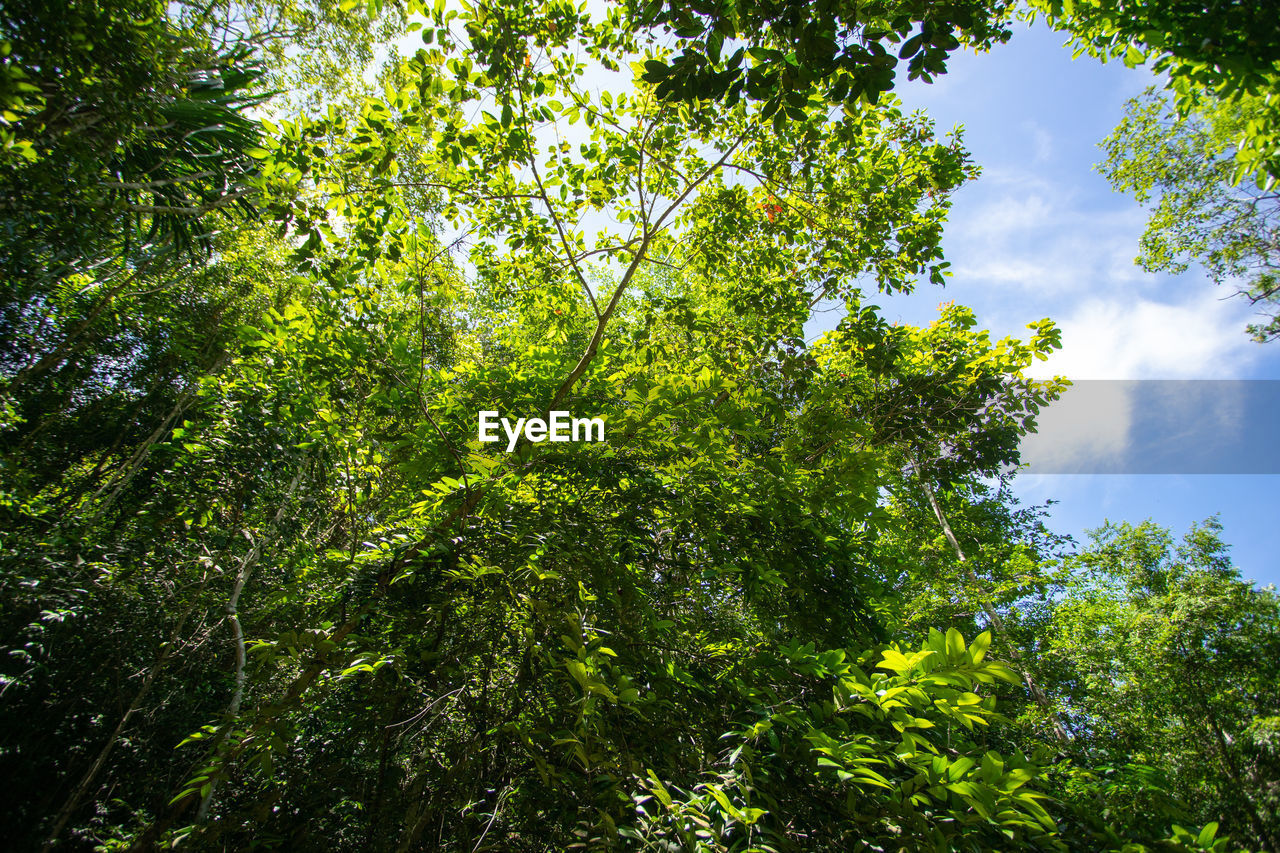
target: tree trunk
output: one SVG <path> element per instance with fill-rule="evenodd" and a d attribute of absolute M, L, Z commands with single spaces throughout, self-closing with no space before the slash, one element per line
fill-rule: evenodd
<path fill-rule="evenodd" d="M 991 604 L 979 578 L 968 562 L 958 540 L 950 526 L 933 490 L 916 461 L 911 460 L 919 481 L 945 537 L 951 545 L 959 562 L 963 565 L 970 581 L 979 594 L 979 603 L 993 628 L 1000 634 L 1007 637 L 1001 617 Z M 1021 675 L 1033 699 L 1046 714 L 1051 722 L 1055 737 L 1061 745 L 1068 743 L 1070 738 L 1050 701 L 1025 666 L 1021 664 L 1022 657 L 1018 649 L 1011 642 L 1007 647 L 1012 658 L 1020 664 Z"/>
<path fill-rule="evenodd" d="M 45 851 L 50 850 L 56 842 L 60 834 L 105 765 L 129 720 L 140 707 L 152 688 L 165 663 L 173 656 L 181 629 L 196 606 L 194 601 L 177 623 L 155 664 L 151 668 L 139 690 L 94 761 L 75 787 L 55 818 L 54 823 L 42 847 Z"/>
<path fill-rule="evenodd" d="M 238 602 L 244 588 L 250 578 L 265 547 L 273 541 L 282 520 L 302 477 L 304 465 L 300 464 L 272 521 L 272 529 L 269 537 L 260 537 L 254 544 L 242 562 L 230 597 L 226 606 L 227 617 L 232 627 L 236 658 L 233 692 L 226 711 L 227 720 L 214 746 L 215 751 L 235 724 L 242 702 L 246 678 L 246 656 L 242 626 L 238 618 Z M 197 815 L 197 822 L 202 823 L 206 820 L 219 780 L 215 777 L 209 780 L 208 790 L 202 799 Z"/>

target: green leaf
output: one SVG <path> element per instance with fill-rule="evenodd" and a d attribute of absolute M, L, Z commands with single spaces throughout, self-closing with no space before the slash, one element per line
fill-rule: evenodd
<path fill-rule="evenodd" d="M 962 635 L 956 628 L 952 627 L 946 631 L 946 650 L 949 658 L 955 660 L 964 656 L 965 648 L 965 643 Z"/>
<path fill-rule="evenodd" d="M 969 646 L 969 652 L 970 660 L 976 664 L 982 662 L 992 641 L 992 636 L 990 631 L 985 631 L 972 640 Z"/>
<path fill-rule="evenodd" d="M 745 822 L 745 815 L 731 803 L 727 796 L 715 785 L 708 784 L 706 788 L 719 805 L 735 820 L 741 822 Z"/>

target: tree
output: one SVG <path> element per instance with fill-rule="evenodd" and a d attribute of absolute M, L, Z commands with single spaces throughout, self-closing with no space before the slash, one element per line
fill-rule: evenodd
<path fill-rule="evenodd" d="M 974 173 L 958 143 L 889 104 L 831 121 L 820 103 L 782 129 L 744 101 L 712 112 L 663 103 L 649 88 L 625 96 L 585 91 L 575 51 L 623 66 L 640 52 L 627 32 L 557 5 L 542 19 L 511 74 L 477 71 L 443 11 L 426 49 L 388 78 L 390 89 L 349 109 L 271 123 L 255 159 L 263 213 L 289 230 L 286 242 L 244 229 L 245 246 L 285 248 L 274 298 L 232 330 L 225 364 L 203 370 L 189 403 L 124 452 L 81 442 L 63 472 L 16 459 L 6 582 L 16 602 L 7 633 L 31 644 L 12 677 L 16 749 L 60 800 L 55 807 L 11 797 L 24 825 L 125 846 L 167 841 L 236 846 L 270 836 L 349 847 L 447 846 L 694 843 L 792 849 L 817 836 L 839 845 L 911 835 L 1053 844 L 1033 759 L 984 745 L 975 728 L 995 723 L 993 684 L 1015 676 L 984 656 L 990 637 L 939 631 L 909 644 L 880 645 L 861 555 L 883 474 L 909 425 L 955 443 L 955 467 L 997 464 L 1010 447 L 1004 419 L 1034 411 L 1039 391 L 1016 374 L 1055 341 L 1048 326 L 1027 347 L 968 334 L 962 315 L 926 334 L 897 336 L 870 312 L 810 353 L 800 331 L 813 302 L 943 280 L 938 245 L 949 193 Z M 568 448 L 525 441 L 510 455 L 475 442 L 475 413 L 498 399 L 512 414 L 562 408 L 605 416 L 612 441 Z M 119 709 L 108 725 L 77 709 L 77 684 Z M 93 671 L 128 666 L 145 674 L 137 688 L 111 689 Z M 83 806 L 113 786 L 120 795 L 98 824 Z M 609 226 L 592 239 L 579 221 L 587 209 L 607 211 Z M 40 743 L 77 743 L 67 772 Z M 149 612 L 145 642 L 116 616 Z M 447 245 L 467 245 L 467 276 L 450 266 Z M 38 540 L 59 552 L 46 568 L 28 561 Z"/>
<path fill-rule="evenodd" d="M 0 28 L 5 44 L 7 75 L 20 81 L 25 104 L 10 112 L 9 126 L 16 145 L 0 172 L 0 198 L 10 230 L 3 242 L 0 266 L 9 280 L 42 280 L 88 271 L 93 265 L 111 261 L 131 245 L 143 258 L 150 242 L 183 252 L 208 236 L 203 216 L 216 211 L 252 211 L 246 180 L 253 171 L 249 150 L 258 144 L 256 125 L 242 113 L 257 102 L 252 87 L 259 73 L 243 48 L 221 51 L 172 25 L 161 4 L 147 0 L 115 5 L 86 0 L 56 7 L 42 3 L 6 3 Z"/>
<path fill-rule="evenodd" d="M 1210 102 L 1201 110 L 1183 118 L 1152 90 L 1129 103 L 1125 118 L 1104 144 L 1108 157 L 1100 167 L 1115 189 L 1132 193 L 1138 201 L 1154 208 L 1142 241 L 1139 263 L 1149 271 L 1183 272 L 1192 261 L 1201 262 L 1216 284 L 1243 282 L 1239 292 L 1262 309 L 1267 321 L 1249 326 L 1249 332 L 1260 343 L 1280 336 L 1280 319 L 1274 306 L 1280 298 L 1280 193 L 1237 185 L 1236 142 L 1247 127 L 1264 120 L 1266 106 L 1258 96 Z"/>
<path fill-rule="evenodd" d="M 1172 820 L 1217 821 L 1234 842 L 1253 849 L 1275 849 L 1277 755 L 1271 733 L 1280 703 L 1276 663 L 1280 642 L 1280 602 L 1271 588 L 1259 590 L 1240 578 L 1220 537 L 1221 527 L 1214 518 L 1192 529 L 1176 547 L 1168 531 L 1151 524 L 1110 524 L 1091 532 L 1091 542 L 1065 564 L 1072 574 L 1064 595 L 1047 607 L 1035 667 L 1058 698 L 1079 740 L 1074 760 L 1083 783 L 1075 790 L 1084 814 L 1097 813 L 1099 796 L 1111 800 L 1102 816 L 1160 839 Z"/>
<path fill-rule="evenodd" d="M 423 17 L 424 49 L 383 69 L 374 85 L 329 92 L 339 69 L 290 67 L 288 39 L 265 51 L 275 79 L 305 78 L 296 100 L 259 122 L 250 182 L 263 223 L 230 219 L 203 254 L 155 259 L 70 344 L 28 317 L 32 350 L 57 354 L 40 376 L 13 383 L 0 477 L 3 703 L 0 707 L 0 806 L 25 845 L 125 849 L 550 850 L 1064 849 L 1065 840 L 1148 841 L 1145 812 L 1084 830 L 1074 794 L 1092 765 L 1049 736 L 1056 694 L 1041 695 L 1034 653 L 1052 633 L 1025 630 L 1056 602 L 1045 531 L 982 480 L 1017 462 L 1017 441 L 1061 384 L 1027 379 L 1025 369 L 1059 345 L 1051 321 L 1032 323 L 1026 340 L 992 340 L 967 309 L 947 304 L 927 328 L 889 325 L 870 296 L 943 283 L 947 267 L 939 247 L 952 193 L 977 173 L 960 142 L 883 96 L 833 114 L 821 91 L 777 109 L 766 99 L 667 99 L 642 79 L 661 35 L 558 3 L 403 10 Z M 496 408 L 514 420 L 564 411 L 605 420 L 606 442 L 479 441 L 477 413 Z M 819 342 L 805 342 L 804 321 L 821 300 L 843 300 L 849 315 Z M 640 79 L 625 93 L 601 90 L 583 76 L 588 61 Z M 1181 845 L 1222 848 L 1214 829 L 1161 827 Z M 1273 728 L 1260 716 L 1250 757 L 1263 779 Z M 326 3 L 294 11 L 347 32 Z M 275 39 L 264 14 L 246 29 L 257 43 Z"/>
<path fill-rule="evenodd" d="M 1234 184 L 1249 175 L 1260 189 L 1268 189 L 1280 176 L 1280 139 L 1275 131 L 1280 103 L 1274 96 L 1280 86 L 1280 24 L 1267 4 L 1217 3 L 1208 8 L 1197 3 L 1105 0 L 1031 0 L 1032 16 L 1042 12 L 1054 27 L 1069 32 L 1078 49 L 1104 60 L 1119 57 L 1131 67 L 1153 59 L 1152 71 L 1165 74 L 1179 115 L 1184 120 L 1196 111 L 1213 112 L 1215 101 L 1228 102 L 1234 110 L 1243 98 L 1251 104 L 1241 111 L 1259 110 L 1259 118 L 1244 125 L 1236 142 Z"/>
<path fill-rule="evenodd" d="M 943 3 L 930 1 L 867 3 L 743 2 L 728 4 L 671 4 L 633 1 L 627 3 L 627 21 L 635 27 L 659 28 L 674 36 L 674 57 L 657 56 L 646 61 L 644 79 L 656 85 L 658 97 L 677 100 L 724 99 L 731 103 L 743 98 L 764 102 L 764 116 L 789 112 L 797 118 L 811 94 L 817 94 L 834 104 L 874 103 L 892 88 L 899 59 L 908 63 L 909 79 L 929 79 L 944 72 L 947 56 L 962 45 L 986 49 L 1010 36 L 1006 25 L 1013 5 L 1003 0 L 969 0 Z"/>

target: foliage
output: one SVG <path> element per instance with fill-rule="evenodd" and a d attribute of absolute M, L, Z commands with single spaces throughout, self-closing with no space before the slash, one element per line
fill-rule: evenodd
<path fill-rule="evenodd" d="M 202 2 L 183 1 L 169 7 L 183 29 L 207 33 L 211 42 L 233 44 L 253 50 L 262 65 L 263 86 L 273 97 L 263 108 L 279 115 L 322 112 L 346 93 L 363 93 L 368 87 L 364 77 L 380 53 L 394 55 L 393 42 L 411 29 L 407 4 L 399 0 L 211 0 Z"/>
<path fill-rule="evenodd" d="M 1142 0 L 1128 3 L 1117 0 L 1030 0 L 1031 10 L 1043 13 L 1053 26 L 1069 32 L 1078 49 L 1105 60 L 1118 57 L 1131 67 L 1153 59 L 1152 71 L 1167 74 L 1168 85 L 1182 119 L 1199 110 L 1212 110 L 1213 101 L 1228 102 L 1234 110 L 1246 98 L 1262 115 L 1244 125 L 1239 138 L 1233 184 L 1248 176 L 1255 178 L 1258 189 L 1268 189 L 1280 175 L 1280 140 L 1275 131 L 1280 103 L 1275 97 L 1280 81 L 1280 22 L 1268 5 L 1244 3 L 1216 4 L 1208 9 L 1199 4 Z"/>
<path fill-rule="evenodd" d="M 1006 26 L 1011 4 L 1002 0 L 822 3 L 737 1 L 726 3 L 667 4 L 658 0 L 633 0 L 627 4 L 628 20 L 641 27 L 658 27 L 674 36 L 673 58 L 653 58 L 646 63 L 644 79 L 655 85 L 658 97 L 690 101 L 709 99 L 735 103 L 740 97 L 764 102 L 764 116 L 781 113 L 798 118 L 812 92 L 835 104 L 874 103 L 893 87 L 897 62 L 906 61 L 910 79 L 930 80 L 943 72 L 949 54 L 963 45 L 986 49 L 1010 36 Z"/>
<path fill-rule="evenodd" d="M 1280 193 L 1234 186 L 1234 144 L 1247 125 L 1264 118 L 1266 106 L 1257 97 L 1215 102 L 1203 112 L 1180 118 L 1166 102 L 1150 92 L 1130 102 L 1125 118 L 1104 144 L 1109 158 L 1100 167 L 1115 188 L 1133 193 L 1137 200 L 1154 208 L 1143 238 L 1139 261 L 1146 270 L 1184 271 L 1192 260 L 1202 263 L 1216 284 L 1242 281 L 1241 291 L 1253 304 L 1263 307 L 1266 322 L 1249 326 L 1249 331 L 1259 343 L 1280 336 L 1280 318 L 1273 307 L 1280 298 Z"/>
<path fill-rule="evenodd" d="M 5 4 L 0 29 L 5 46 L 6 77 L 19 94 L 9 96 L 7 156 L 0 170 L 0 198 L 6 211 L 7 236 L 0 266 L 9 280 L 78 272 L 110 259 L 131 244 L 168 243 L 180 251 L 208 238 L 200 217 L 213 211 L 252 210 L 245 182 L 252 170 L 248 150 L 257 144 L 257 126 L 242 113 L 255 102 L 251 88 L 259 73 L 242 49 L 219 51 L 171 25 L 159 2 L 135 0 L 122 4 L 86 0 L 60 5 L 22 1 Z"/>
<path fill-rule="evenodd" d="M 946 281 L 940 240 L 952 193 L 978 174 L 960 142 L 883 96 L 833 115 L 819 92 L 778 111 L 765 99 L 669 100 L 642 79 L 660 37 L 613 10 L 599 19 L 572 5 L 382 7 L 246 6 L 245 41 L 295 93 L 251 121 L 252 147 L 222 150 L 262 221 L 232 217 L 194 254 L 135 239 L 152 221 L 80 233 L 78 244 L 4 242 L 33 261 L 6 305 L 5 419 L 0 439 L 0 637 L 5 649 L 0 716 L 0 802 L 20 844 L 81 849 L 623 850 L 1060 849 L 1077 840 L 1219 846 L 1214 817 L 1237 838 L 1240 809 L 1213 814 L 1205 798 L 1154 813 L 1143 804 L 1091 825 L 1080 816 L 1104 767 L 1051 738 L 1053 715 L 1029 689 L 1030 651 L 1058 637 L 1071 615 L 1053 557 L 1065 544 L 983 479 L 1017 464 L 1017 442 L 1063 385 L 1024 373 L 1060 344 L 1050 320 L 1031 323 L 1027 340 L 993 340 L 968 309 L 945 303 L 928 327 L 889 325 L 871 298 Z M 325 62 L 299 64 L 271 22 L 324 21 L 322 41 L 354 30 L 341 12 L 390 27 L 416 14 L 423 46 L 406 59 L 391 53 L 374 86 Z M 481 444 L 477 412 L 497 409 L 514 419 L 563 410 L 606 420 L 605 442 Z M 1246 720 L 1236 693 L 1208 700 L 1261 780 L 1270 779 L 1276 712 L 1267 705 Z M 204 52 L 232 26 L 219 6 L 170 8 L 150 44 Z M 1052 677 L 1106 656 L 1101 641 L 1042 674 L 1072 715 L 1102 719 L 1131 698 Z M 815 342 L 803 326 L 821 302 L 843 303 L 845 319 Z M 1275 642 L 1263 616 L 1245 629 L 1217 628 L 1227 645 Z M 1255 601 L 1217 574 L 1197 590 L 1225 606 Z M 75 154 L 77 174 L 98 175 L 120 152 L 90 146 Z M 1154 757 L 1180 779 L 1198 780 L 1182 747 Z M 122 105 L 120 123 L 146 137 L 145 109 Z M 615 91 L 588 77 L 588 65 L 621 75 Z M 1250 690 L 1267 674 L 1231 657 Z M 131 54 L 83 59 L 105 74 Z M 23 170 L 72 155 L 50 146 Z M 1183 635 L 1151 628 L 1152 651 Z M 227 73 L 247 73 L 253 57 L 236 53 Z M 35 47 L 14 44 L 26 75 Z"/>
<path fill-rule="evenodd" d="M 1044 623 L 1036 627 L 1041 643 L 1036 665 L 1046 683 L 1052 685 L 1072 729 L 1081 735 L 1081 749 L 1073 759 L 1080 809 L 1150 833 L 1157 839 L 1170 827 L 1166 820 L 1183 809 L 1192 820 L 1219 821 L 1234 842 L 1252 849 L 1275 848 L 1277 752 L 1267 735 L 1280 705 L 1276 664 L 1280 631 L 1280 603 L 1272 589 L 1260 590 L 1240 578 L 1220 538 L 1221 527 L 1213 518 L 1188 533 L 1176 548 L 1168 531 L 1151 524 L 1109 524 L 1091 533 L 1091 543 L 1067 563 L 1073 575 L 1065 595 L 1048 606 Z"/>

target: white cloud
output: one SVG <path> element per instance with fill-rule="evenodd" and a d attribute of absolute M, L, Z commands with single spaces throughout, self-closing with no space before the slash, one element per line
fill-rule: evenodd
<path fill-rule="evenodd" d="M 1269 348 L 1260 348 L 1249 340 L 1243 329 L 1250 320 L 1250 307 L 1225 287 L 1215 287 L 1198 268 L 1178 277 L 1145 273 L 1133 261 L 1148 214 L 1131 201 L 1087 183 L 1055 180 L 1051 173 L 1018 167 L 994 170 L 958 199 L 947 234 L 947 252 L 955 270 L 947 294 L 976 309 L 981 323 L 994 330 L 1025 336 L 1022 324 L 1040 317 L 1052 317 L 1062 330 L 1063 349 L 1029 371 L 1038 376 L 1064 375 L 1072 379 L 1241 378 L 1274 361 Z"/>
<path fill-rule="evenodd" d="M 1178 303 L 1162 303 L 1121 292 L 1106 297 L 1092 296 L 1067 313 L 1056 318 L 1062 331 L 1063 348 L 1044 362 L 1039 362 L 1028 372 L 1040 377 L 1064 375 L 1072 379 L 1127 379 L 1236 378 L 1244 375 L 1261 353 L 1242 331 L 1247 308 L 1238 300 L 1224 298 L 1206 282 L 1189 292 L 1188 298 Z"/>
<path fill-rule="evenodd" d="M 966 218 L 957 224 L 956 230 L 963 236 L 986 241 L 990 244 L 1007 242 L 1018 231 L 1047 227 L 1054 221 L 1055 213 L 1053 207 L 1041 194 L 1031 193 L 1023 195 L 1006 194 L 997 199 L 982 205 L 975 211 L 966 214 Z"/>
<path fill-rule="evenodd" d="M 1038 175 L 1004 172 L 984 176 L 976 188 L 984 192 L 959 197 L 951 218 L 947 244 L 957 280 L 977 285 L 1019 289 L 1038 296 L 1086 293 L 1101 283 L 1142 284 L 1155 280 L 1132 263 L 1145 222 L 1145 212 L 1133 205 L 1097 210 L 1084 207 L 1072 188 L 1051 183 Z"/>

